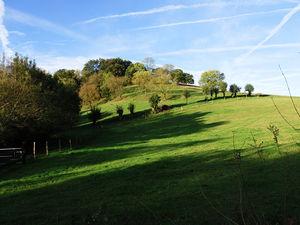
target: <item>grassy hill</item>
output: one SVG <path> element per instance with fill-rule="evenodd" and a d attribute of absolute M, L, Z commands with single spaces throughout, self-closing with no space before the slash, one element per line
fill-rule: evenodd
<path fill-rule="evenodd" d="M 162 104 L 172 105 L 172 110 L 154 115 L 149 113 L 148 95 L 140 91 L 134 86 L 128 88 L 123 98 L 99 104 L 104 116 L 99 122 L 97 127 L 92 127 L 87 120 L 87 112 L 83 111 L 79 125 L 61 135 L 73 139 L 73 150 L 52 151 L 49 156 L 39 155 L 37 161 L 30 160 L 24 165 L 16 165 L 12 168 L 1 173 L 0 190 L 0 224 L 40 225 L 45 224 L 220 224 L 233 224 L 225 216 L 242 225 L 241 209 L 246 219 L 254 214 L 273 224 L 278 223 L 283 224 L 282 218 L 290 216 L 294 220 L 300 221 L 300 175 L 299 133 L 286 124 L 277 111 L 271 99 L 274 99 L 281 113 L 296 127 L 300 127 L 300 121 L 293 109 L 289 98 L 276 96 L 219 99 L 206 102 L 198 89 L 190 89 L 192 95 L 187 106 L 181 96 L 184 87 L 174 89 L 167 100 L 162 100 Z M 280 129 L 279 150 L 274 143 L 272 134 L 267 128 L 271 123 Z M 123 106 L 126 114 L 124 120 L 120 121 L 116 118 L 115 108 L 117 104 Z M 126 107 L 131 102 L 136 105 L 137 116 L 131 118 Z M 262 148 L 255 148 L 255 138 L 257 146 L 263 141 Z M 300 98 L 295 98 L 296 105 L 300 106 Z"/>

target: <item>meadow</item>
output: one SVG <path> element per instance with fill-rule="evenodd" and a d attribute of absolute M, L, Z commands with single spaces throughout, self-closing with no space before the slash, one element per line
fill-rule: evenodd
<path fill-rule="evenodd" d="M 198 89 L 189 89 L 192 95 L 187 105 L 182 97 L 183 87 L 174 88 L 166 100 L 160 102 L 172 106 L 171 110 L 155 114 L 149 114 L 148 93 L 141 92 L 136 86 L 127 87 L 127 92 L 122 98 L 99 104 L 103 117 L 94 128 L 87 119 L 88 111 L 83 110 L 78 126 L 58 135 L 62 137 L 81 140 L 79 145 L 70 150 L 66 147 L 62 151 L 52 150 L 48 156 L 40 154 L 35 161 L 29 157 L 25 165 L 15 165 L 0 173 L 0 225 L 89 224 L 142 224 L 146 225 L 161 224 L 166 225 L 171 224 L 244 224 L 243 215 L 250 220 L 255 216 L 260 222 L 268 221 L 268 224 L 284 224 L 284 220 L 291 217 L 293 221 L 300 221 L 300 173 L 299 130 L 292 129 L 282 118 L 271 101 L 273 97 L 279 110 L 296 128 L 300 128 L 300 121 L 294 110 L 289 97 L 277 96 L 261 96 L 229 98 L 204 101 L 204 97 Z M 266 128 L 271 124 L 279 128 L 279 146 L 274 142 L 272 133 Z M 118 120 L 115 111 L 116 105 L 122 105 L 125 110 L 124 120 Z M 136 105 L 136 115 L 132 118 L 126 108 L 129 102 Z M 295 98 L 296 105 L 300 107 L 300 98 Z"/>

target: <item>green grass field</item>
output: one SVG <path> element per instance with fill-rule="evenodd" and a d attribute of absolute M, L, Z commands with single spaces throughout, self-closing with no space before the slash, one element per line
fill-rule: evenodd
<path fill-rule="evenodd" d="M 173 224 L 183 225 L 194 224 L 231 224 L 219 212 L 241 224 L 240 207 L 240 191 L 238 167 L 240 161 L 244 184 L 242 190 L 245 215 L 258 215 L 270 224 L 282 223 L 283 214 L 300 222 L 300 177 L 299 130 L 294 130 L 284 122 L 274 106 L 270 96 L 264 97 L 244 97 L 221 99 L 206 102 L 198 89 L 191 89 L 192 95 L 187 106 L 181 96 L 183 88 L 174 89 L 167 100 L 162 100 L 162 104 L 173 105 L 171 111 L 147 115 L 149 109 L 148 96 L 141 92 L 135 87 L 130 87 L 122 99 L 107 102 L 99 105 L 105 117 L 98 122 L 98 127 L 92 127 L 86 117 L 87 112 L 83 112 L 78 126 L 62 134 L 73 139 L 80 139 L 81 146 L 74 146 L 74 150 L 52 151 L 49 156 L 39 155 L 37 161 L 30 160 L 24 165 L 16 165 L 0 174 L 0 225 L 93 224 L 137 224 L 149 225 L 160 224 L 164 225 Z M 272 96 L 281 112 L 295 127 L 300 128 L 300 120 L 294 110 L 288 97 Z M 280 129 L 279 144 L 279 152 L 273 141 L 273 137 L 267 127 L 270 123 L 276 125 Z M 122 122 L 117 120 L 115 110 L 117 104 L 124 106 L 126 116 Z M 131 119 L 126 105 L 131 102 L 136 105 L 137 116 Z M 259 144 L 263 140 L 262 154 L 258 154 L 254 144 L 252 134 Z M 241 149 L 241 161 L 234 157 Z M 300 98 L 295 98 L 296 105 L 300 107 Z M 286 192 L 287 200 L 283 200 Z"/>

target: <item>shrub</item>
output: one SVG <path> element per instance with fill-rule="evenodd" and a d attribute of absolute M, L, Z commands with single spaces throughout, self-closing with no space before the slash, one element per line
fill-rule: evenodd
<path fill-rule="evenodd" d="M 159 111 L 159 109 L 158 105 L 161 99 L 161 97 L 159 95 L 155 94 L 154 94 L 149 98 L 149 102 L 153 112 L 156 113 L 160 112 Z"/>
<path fill-rule="evenodd" d="M 116 106 L 116 111 L 119 117 L 119 120 L 122 120 L 123 116 L 123 111 L 124 113 L 123 107 L 119 105 Z"/>
<path fill-rule="evenodd" d="M 100 119 L 102 115 L 101 114 L 101 109 L 94 107 L 92 107 L 91 110 L 90 114 L 88 114 L 88 118 L 93 124 L 95 127 L 97 120 L 99 120 Z"/>
<path fill-rule="evenodd" d="M 191 94 L 186 88 L 183 92 L 183 97 L 184 97 L 186 101 L 186 105 L 188 103 L 188 99 L 191 95 Z"/>
<path fill-rule="evenodd" d="M 129 103 L 128 106 L 128 110 L 129 110 L 131 115 L 133 115 L 134 114 L 135 106 L 133 103 Z"/>

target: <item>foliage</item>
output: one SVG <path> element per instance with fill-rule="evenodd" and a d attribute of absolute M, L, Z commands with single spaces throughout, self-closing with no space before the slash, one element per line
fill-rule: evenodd
<path fill-rule="evenodd" d="M 129 66 L 127 68 L 125 72 L 125 76 L 131 79 L 133 78 L 134 74 L 134 73 L 143 71 L 147 71 L 146 70 L 145 66 L 141 63 L 137 62 L 137 63 L 132 64 Z"/>
<path fill-rule="evenodd" d="M 127 81 L 128 80 L 124 77 L 120 77 L 110 76 L 106 81 L 105 86 L 109 89 L 109 93 L 110 93 L 112 97 L 121 97 L 124 92 L 124 86 L 126 85 Z"/>
<path fill-rule="evenodd" d="M 129 103 L 127 108 L 130 112 L 131 115 L 133 115 L 135 110 L 135 105 L 133 103 Z"/>
<path fill-rule="evenodd" d="M 226 82 L 222 81 L 221 83 L 220 81 L 219 88 L 219 89 L 223 94 L 224 100 L 225 98 L 225 97 L 228 85 Z"/>
<path fill-rule="evenodd" d="M 48 137 L 55 132 L 72 125 L 77 120 L 80 109 L 80 99 L 77 92 L 65 86 L 56 79 L 36 66 L 35 62 L 27 58 L 17 55 L 6 65 L 1 65 L 2 69 L 0 79 L 0 133 L 1 138 L 0 145 L 6 145 L 13 144 L 13 146 L 20 145 L 34 139 L 36 140 Z"/>
<path fill-rule="evenodd" d="M 171 77 L 172 81 L 178 84 L 180 83 L 185 84 L 194 84 L 194 82 L 193 75 L 183 72 L 181 69 L 176 69 L 171 71 Z"/>
<path fill-rule="evenodd" d="M 118 114 L 119 120 L 122 120 L 124 111 L 122 106 L 120 105 L 116 105 L 116 113 Z"/>
<path fill-rule="evenodd" d="M 185 89 L 183 92 L 183 94 L 182 94 L 185 99 L 187 105 L 188 102 L 188 98 L 192 95 L 191 94 L 188 90 L 189 89 Z"/>
<path fill-rule="evenodd" d="M 248 96 L 252 96 L 251 95 L 254 90 L 254 89 L 253 85 L 249 84 L 246 84 L 245 88 L 245 92 L 246 90 L 248 92 Z"/>
<path fill-rule="evenodd" d="M 140 71 L 142 72 L 138 72 L 134 73 L 133 82 L 135 84 L 141 87 L 145 92 L 151 90 L 152 82 L 152 73 L 149 71 Z"/>
<path fill-rule="evenodd" d="M 154 94 L 149 98 L 149 102 L 153 112 L 156 113 L 160 112 L 159 111 L 159 109 L 158 105 L 161 100 L 161 97 L 159 95 L 155 94 Z"/>
<path fill-rule="evenodd" d="M 93 60 L 89 60 L 84 66 L 82 70 L 82 73 L 83 77 L 87 78 L 88 77 L 93 75 L 94 74 L 99 72 L 100 70 L 100 60 L 102 59 L 91 59 Z"/>
<path fill-rule="evenodd" d="M 223 80 L 225 79 L 225 75 L 219 71 L 217 70 L 211 70 L 202 73 L 201 78 L 199 82 L 200 86 L 205 86 L 205 89 L 209 91 L 212 98 L 214 92 L 216 96 L 216 94 L 219 90 L 220 85 Z"/>
<path fill-rule="evenodd" d="M 81 84 L 81 78 L 79 72 L 79 71 L 63 69 L 60 69 L 54 73 L 53 78 L 57 80 L 60 83 L 74 91 L 78 92 Z"/>
<path fill-rule="evenodd" d="M 235 97 L 236 97 L 237 93 L 240 92 L 241 88 L 239 87 L 235 84 L 231 84 L 229 88 L 229 91 L 233 94 L 230 96 Z"/>
<path fill-rule="evenodd" d="M 101 119 L 102 115 L 101 113 L 101 109 L 97 108 L 98 107 L 93 106 L 91 109 L 90 113 L 88 115 L 88 119 L 92 122 L 95 127 L 97 120 Z"/>
<path fill-rule="evenodd" d="M 120 77 L 125 76 L 125 73 L 127 69 L 132 63 L 132 62 L 128 60 L 124 60 L 120 58 L 112 58 L 110 59 L 100 59 L 100 70 L 107 73 L 110 73 L 115 76 Z"/>
<path fill-rule="evenodd" d="M 84 83 L 81 87 L 79 93 L 79 95 L 82 100 L 83 105 L 89 105 L 90 109 L 92 109 L 94 104 L 98 102 L 100 99 L 100 95 L 99 90 L 96 84 L 92 83 Z"/>
<path fill-rule="evenodd" d="M 164 100 L 166 100 L 171 89 L 171 80 L 170 73 L 169 71 L 162 68 L 157 68 L 153 70 L 153 76 L 151 81 L 153 89 L 156 90 L 163 96 Z"/>

